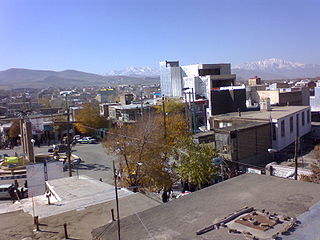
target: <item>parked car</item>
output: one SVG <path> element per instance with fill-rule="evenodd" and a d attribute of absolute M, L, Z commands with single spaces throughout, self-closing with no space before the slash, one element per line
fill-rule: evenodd
<path fill-rule="evenodd" d="M 13 185 L 11 184 L 4 184 L 0 185 L 0 199 L 11 199 L 10 192 L 9 194 L 9 189 L 13 187 Z M 20 198 L 24 198 L 28 196 L 28 188 L 23 187 L 19 187 L 16 189 L 18 192 L 18 197 Z"/>
<path fill-rule="evenodd" d="M 77 142 L 81 144 L 92 144 L 97 143 L 97 140 L 91 137 L 84 137 L 80 139 L 77 141 Z"/>
<path fill-rule="evenodd" d="M 11 197 L 9 193 L 9 186 L 10 188 L 11 184 L 2 184 L 4 185 L 0 185 L 0 199 L 10 199 Z"/>

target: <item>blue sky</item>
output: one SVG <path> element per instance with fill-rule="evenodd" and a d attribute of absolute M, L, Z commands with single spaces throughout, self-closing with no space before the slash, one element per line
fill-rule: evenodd
<path fill-rule="evenodd" d="M 0 0 L 0 70 L 15 67 L 58 70 L 73 69 L 97 73 L 104 73 L 111 70 L 123 69 L 129 66 L 145 66 L 158 67 L 159 60 L 180 60 L 181 64 L 231 62 L 232 65 L 274 57 L 292 61 L 307 63 L 320 63 L 320 0 L 192 0 L 109 0 Z"/>

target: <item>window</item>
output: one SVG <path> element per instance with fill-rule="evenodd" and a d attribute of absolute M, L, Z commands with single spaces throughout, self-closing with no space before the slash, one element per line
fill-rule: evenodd
<path fill-rule="evenodd" d="M 310 123 L 310 110 L 307 110 L 307 123 Z"/>
<path fill-rule="evenodd" d="M 220 68 L 213 68 L 211 69 L 199 69 L 199 74 L 200 76 L 213 75 L 220 75 Z"/>
<path fill-rule="evenodd" d="M 293 117 L 290 117 L 290 132 L 293 132 Z"/>
<path fill-rule="evenodd" d="M 305 124 L 305 112 L 302 112 L 302 126 L 306 125 Z"/>
<path fill-rule="evenodd" d="M 281 122 L 281 136 L 284 137 L 285 135 L 285 122 L 283 119 Z"/>
<path fill-rule="evenodd" d="M 273 122 L 272 127 L 272 136 L 273 140 L 276 140 L 277 139 L 276 132 L 276 126 Z"/>

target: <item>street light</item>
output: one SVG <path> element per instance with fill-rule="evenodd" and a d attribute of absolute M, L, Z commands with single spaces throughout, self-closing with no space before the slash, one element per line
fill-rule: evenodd
<path fill-rule="evenodd" d="M 275 153 L 279 152 L 278 151 L 277 149 L 268 149 L 268 153 L 271 154 L 272 154 L 273 159 L 273 163 L 275 160 Z"/>

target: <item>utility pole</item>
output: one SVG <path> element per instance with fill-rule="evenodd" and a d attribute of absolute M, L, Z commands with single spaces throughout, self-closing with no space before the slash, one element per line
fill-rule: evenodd
<path fill-rule="evenodd" d="M 24 120 L 22 116 L 20 120 L 19 119 L 20 133 L 20 140 L 24 156 L 25 154 L 26 156 L 25 143 L 23 132 L 23 126 Z"/>
<path fill-rule="evenodd" d="M 70 109 L 68 103 L 68 94 L 65 94 L 66 102 L 67 118 L 67 156 L 69 171 L 69 177 L 72 177 L 71 160 L 71 155 L 70 138 Z"/>
<path fill-rule="evenodd" d="M 298 141 L 299 139 L 297 135 L 295 143 L 295 159 L 294 157 L 295 163 L 295 170 L 294 179 L 297 180 L 298 172 Z"/>
<path fill-rule="evenodd" d="M 167 134 L 166 123 L 166 119 L 165 104 L 165 98 L 163 94 L 162 101 L 163 114 L 164 128 L 164 138 L 166 142 Z"/>
<path fill-rule="evenodd" d="M 189 127 L 189 110 L 188 112 L 189 109 L 187 100 L 187 96 L 186 92 L 184 92 L 185 106 L 185 113 L 186 121 Z"/>
<path fill-rule="evenodd" d="M 115 188 L 116 202 L 117 214 L 117 218 L 118 234 L 118 240 L 120 240 L 120 222 L 119 205 L 118 198 L 117 183 L 117 176 L 115 167 L 115 163 L 113 159 L 113 166 L 114 180 Z"/>
<path fill-rule="evenodd" d="M 33 144 L 31 141 L 32 137 L 31 122 L 29 121 L 24 121 L 22 125 L 23 125 L 23 131 L 22 129 L 24 145 L 27 157 L 30 162 L 34 162 L 35 163 L 34 151 Z"/>
<path fill-rule="evenodd" d="M 144 116 L 143 109 L 143 93 L 141 88 L 141 118 L 143 122 L 143 114 Z"/>

